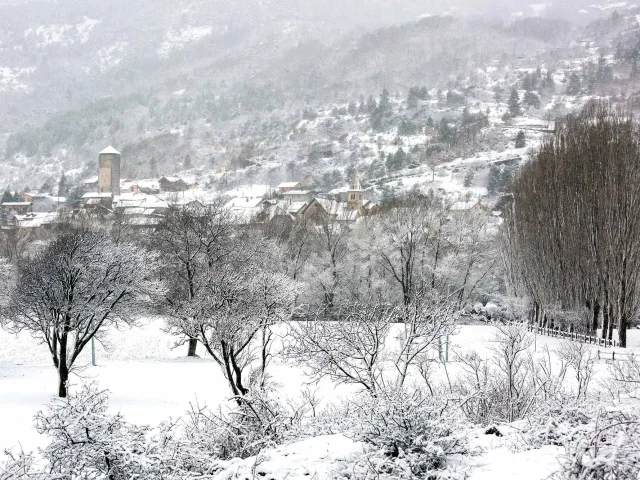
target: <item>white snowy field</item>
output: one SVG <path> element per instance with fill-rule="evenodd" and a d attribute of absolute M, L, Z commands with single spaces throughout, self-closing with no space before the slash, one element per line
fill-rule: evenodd
<path fill-rule="evenodd" d="M 162 331 L 162 320 L 147 320 L 142 328 L 110 332 L 108 351 L 97 344 L 97 367 L 90 366 L 91 352 L 88 348 L 80 362 L 84 366 L 71 381 L 76 385 L 83 381 L 96 381 L 100 388 L 109 390 L 111 409 L 122 413 L 132 423 L 155 425 L 166 419 L 183 415 L 192 403 L 214 407 L 222 404 L 229 395 L 229 389 L 218 366 L 207 357 L 201 345 L 198 351 L 204 358 L 186 359 L 186 345 L 172 350 L 174 339 Z M 57 378 L 47 348 L 26 334 L 14 336 L 0 330 L 0 452 L 8 448 L 21 448 L 28 452 L 46 445 L 46 438 L 39 435 L 33 427 L 33 416 L 46 405 L 56 392 Z M 473 480 L 496 479 L 541 480 L 553 472 L 563 451 L 560 447 L 550 447 L 513 454 L 508 447 L 508 440 L 482 434 L 481 429 L 472 434 L 471 445 L 479 447 L 483 453 L 461 459 L 462 466 L 470 469 Z M 339 435 L 305 440 L 291 445 L 276 448 L 269 457 L 275 469 L 281 473 L 284 464 L 313 464 L 319 480 L 330 463 L 362 448 L 356 443 Z M 447 368 L 449 375 L 454 376 L 459 367 L 454 360 L 456 351 L 476 350 L 483 355 L 488 354 L 494 329 L 488 326 L 463 326 L 452 339 Z M 271 372 L 284 398 L 295 398 L 309 385 L 302 366 L 273 361 Z M 325 382 L 318 386 L 319 397 L 331 401 L 350 394 L 350 387 L 333 385 Z M 538 336 L 535 345 L 539 353 L 545 347 L 556 348 L 562 340 Z M 255 458 L 233 463 L 234 471 L 250 470 Z M 635 351 L 640 346 L 640 330 L 629 331 L 630 343 Z M 289 479 L 305 475 L 295 468 L 289 472 Z M 606 364 L 603 360 L 597 368 L 604 370 Z M 434 374 L 441 377 L 443 371 Z"/>

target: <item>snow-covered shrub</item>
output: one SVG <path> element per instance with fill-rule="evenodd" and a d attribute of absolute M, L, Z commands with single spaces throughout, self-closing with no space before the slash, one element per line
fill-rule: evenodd
<path fill-rule="evenodd" d="M 567 403 L 558 402 L 553 405 L 545 405 L 539 406 L 524 420 L 516 423 L 519 431 L 517 450 L 540 448 L 546 445 L 564 446 L 574 441 L 586 431 L 594 415 L 594 407 L 590 404 L 577 405 L 568 399 Z"/>
<path fill-rule="evenodd" d="M 149 427 L 141 427 L 125 422 L 120 414 L 107 414 L 108 394 L 91 385 L 83 387 L 78 393 L 65 398 L 52 400 L 46 411 L 38 413 L 35 418 L 36 429 L 39 433 L 48 435 L 52 440 L 43 452 L 51 478 L 90 478 L 114 480 L 136 478 L 154 479 L 169 478 L 175 473 L 175 463 L 167 456 L 166 441 L 160 441 L 152 435 Z M 165 430 L 164 439 L 170 437 Z"/>
<path fill-rule="evenodd" d="M 618 411 L 601 411 L 590 423 L 577 439 L 567 445 L 567 453 L 560 470 L 554 477 L 559 480 L 589 479 L 616 480 L 637 480 L 640 476 L 640 420 L 637 415 Z"/>
<path fill-rule="evenodd" d="M 27 454 L 21 451 L 17 455 L 10 451 L 5 451 L 5 455 L 9 458 L 2 464 L 0 464 L 0 480 L 47 480 L 50 478 L 43 472 L 36 471 L 34 456 L 33 454 Z"/>
<path fill-rule="evenodd" d="M 631 352 L 621 359 L 613 361 L 608 364 L 608 373 L 604 380 L 600 382 L 603 389 L 606 392 L 614 399 L 619 401 L 624 397 L 640 398 L 640 356 Z"/>
<path fill-rule="evenodd" d="M 358 466 L 361 470 L 365 466 L 375 474 L 384 474 L 386 478 L 437 478 L 445 474 L 447 467 L 447 456 L 454 453 L 460 453 L 466 451 L 466 443 L 463 432 L 463 425 L 457 418 L 455 411 L 446 403 L 418 392 L 398 391 L 384 391 L 375 396 L 365 394 L 356 398 L 350 405 L 353 422 L 351 430 L 355 438 L 368 444 L 373 448 L 358 461 Z"/>
<path fill-rule="evenodd" d="M 307 412 L 306 405 L 285 405 L 265 391 L 256 390 L 251 395 L 236 397 L 237 406 L 227 413 L 219 411 L 215 412 L 202 408 L 193 408 L 185 421 L 184 442 L 190 445 L 189 451 L 196 451 L 198 459 L 204 451 L 210 456 L 221 459 L 246 458 L 257 454 L 263 449 L 276 446 L 293 437 L 298 430 Z M 189 462 L 198 462 L 197 457 Z"/>
<path fill-rule="evenodd" d="M 584 343 L 579 342 L 565 341 L 559 347 L 557 351 L 558 357 L 573 371 L 576 382 L 576 390 L 575 395 L 577 400 L 586 399 L 588 389 L 595 372 L 595 356 L 592 349 Z"/>
<path fill-rule="evenodd" d="M 484 359 L 475 351 L 457 356 L 462 366 L 462 371 L 454 385 L 455 392 L 463 399 L 462 410 L 471 422 L 483 425 L 504 422 L 511 422 L 525 417 L 534 405 L 536 390 L 533 362 L 528 354 L 528 348 L 534 343 L 531 335 L 524 329 L 517 325 L 496 325 L 497 331 L 490 348 L 492 354 L 490 358 Z"/>

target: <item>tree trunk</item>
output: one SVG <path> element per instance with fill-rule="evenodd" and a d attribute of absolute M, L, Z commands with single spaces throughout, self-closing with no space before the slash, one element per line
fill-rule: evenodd
<path fill-rule="evenodd" d="M 59 380 L 59 385 L 58 394 L 61 399 L 67 397 L 68 389 L 67 391 L 68 385 L 69 372 L 65 361 L 64 363 L 61 362 L 58 368 Z"/>
<path fill-rule="evenodd" d="M 597 331 L 599 321 L 600 311 L 600 305 L 597 299 L 594 303 L 593 306 L 593 313 L 591 329 L 590 333 L 594 333 L 594 335 Z"/>
<path fill-rule="evenodd" d="M 197 339 L 198 338 L 190 338 L 188 344 L 188 357 L 196 357 Z"/>
<path fill-rule="evenodd" d="M 68 319 L 65 323 L 65 329 L 59 342 L 59 348 L 60 348 L 58 369 L 59 379 L 59 388 L 58 393 L 59 397 L 64 398 L 67 396 L 67 392 L 69 372 L 69 368 L 67 360 L 67 353 L 68 333 L 66 329 L 68 324 Z"/>
<path fill-rule="evenodd" d="M 606 303 L 602 311 L 603 316 L 602 329 L 601 338 L 606 340 L 609 327 L 609 325 L 611 320 L 609 314 L 609 307 Z"/>
<path fill-rule="evenodd" d="M 628 323 L 627 319 L 620 318 L 618 328 L 618 334 L 619 346 L 623 348 L 626 348 L 627 338 L 627 329 Z"/>

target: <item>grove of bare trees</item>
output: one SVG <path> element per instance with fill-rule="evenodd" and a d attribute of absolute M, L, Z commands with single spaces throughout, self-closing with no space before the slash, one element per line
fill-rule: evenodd
<path fill-rule="evenodd" d="M 568 117 L 558 125 L 556 133 L 545 141 L 533 161 L 526 165 L 512 187 L 513 202 L 506 214 L 503 243 L 509 280 L 514 294 L 528 297 L 533 301 L 532 321 L 543 326 L 559 326 L 592 333 L 601 328 L 603 337 L 611 338 L 614 327 L 618 329 L 620 346 L 626 346 L 626 330 L 640 309 L 640 146 L 638 125 L 630 115 L 603 103 L 591 103 L 580 114 Z"/>

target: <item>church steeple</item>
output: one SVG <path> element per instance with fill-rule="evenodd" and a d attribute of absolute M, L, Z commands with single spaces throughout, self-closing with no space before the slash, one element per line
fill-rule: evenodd
<path fill-rule="evenodd" d="M 358 175 L 357 168 L 354 168 L 350 187 L 348 191 L 347 198 L 347 205 L 348 209 L 352 210 L 356 210 L 360 208 L 364 203 L 363 192 L 362 187 L 358 179 Z"/>

